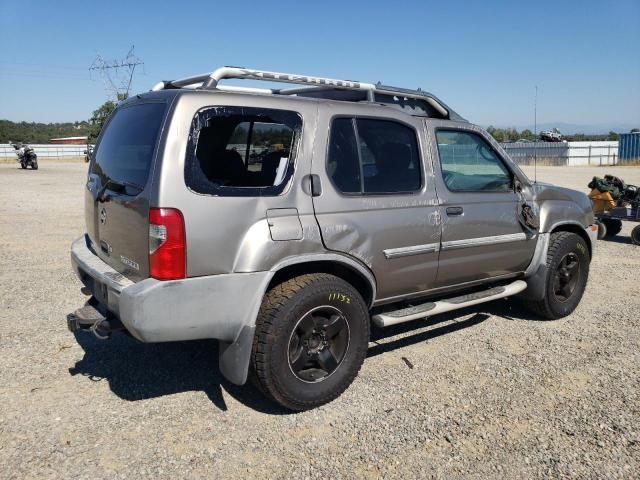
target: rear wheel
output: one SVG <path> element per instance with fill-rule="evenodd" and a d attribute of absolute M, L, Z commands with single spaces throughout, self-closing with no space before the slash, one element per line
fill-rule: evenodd
<path fill-rule="evenodd" d="M 584 239 L 576 234 L 568 232 L 556 232 L 551 234 L 550 242 L 547 257 L 547 275 L 545 287 L 545 296 L 542 300 L 527 303 L 529 308 L 541 316 L 550 320 L 562 318 L 572 313 L 580 302 L 587 282 L 590 262 L 588 247 Z"/>
<path fill-rule="evenodd" d="M 294 410 L 306 410 L 329 402 L 336 398 L 352 383 L 366 356 L 369 334 L 369 316 L 367 307 L 361 296 L 349 283 L 332 275 L 320 273 L 301 275 L 274 287 L 265 296 L 258 316 L 252 354 L 253 377 L 263 392 L 284 407 Z"/>
<path fill-rule="evenodd" d="M 38 165 L 37 161 L 33 161 L 35 162 L 32 162 L 32 169 L 34 170 L 38 170 Z"/>
<path fill-rule="evenodd" d="M 605 223 L 599 220 L 594 221 L 598 227 L 598 230 L 597 237 L 599 240 L 604 238 L 607 234 L 607 228 Z"/>
<path fill-rule="evenodd" d="M 622 221 L 617 219 L 603 219 L 602 222 L 606 227 L 606 237 L 612 237 L 616 235 L 621 231 L 622 227 Z"/>
<path fill-rule="evenodd" d="M 20 164 L 22 169 L 26 169 L 27 167 L 26 163 L 25 162 L 21 162 Z"/>

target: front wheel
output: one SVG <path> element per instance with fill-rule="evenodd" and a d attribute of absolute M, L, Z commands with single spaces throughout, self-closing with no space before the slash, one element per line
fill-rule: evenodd
<path fill-rule="evenodd" d="M 541 301 L 528 302 L 527 306 L 536 313 L 545 318 L 552 320 L 564 317 L 572 313 L 580 302 L 585 289 L 588 277 L 590 262 L 589 250 L 584 239 L 576 234 L 568 232 L 556 232 L 551 234 L 547 257 L 547 276 L 545 282 L 545 296 Z"/>
<path fill-rule="evenodd" d="M 27 167 L 26 163 L 25 162 L 21 162 L 20 164 L 22 169 L 26 169 Z"/>
<path fill-rule="evenodd" d="M 32 169 L 34 170 L 38 170 L 38 165 L 37 161 L 33 161 L 35 162 L 32 162 Z"/>
<path fill-rule="evenodd" d="M 257 320 L 252 355 L 252 375 L 261 390 L 279 404 L 291 410 L 304 410 L 314 408 L 337 398 L 354 380 L 366 356 L 369 334 L 369 315 L 367 307 L 361 296 L 354 287 L 342 279 L 329 274 L 318 273 L 298 276 L 274 287 L 265 295 Z"/>

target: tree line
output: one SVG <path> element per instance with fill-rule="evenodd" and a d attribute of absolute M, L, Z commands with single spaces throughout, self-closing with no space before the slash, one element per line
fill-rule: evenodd
<path fill-rule="evenodd" d="M 520 131 L 514 128 L 496 128 L 490 125 L 486 130 L 499 142 L 535 141 L 538 137 L 531 130 L 527 129 Z M 563 135 L 563 138 L 568 141 L 605 141 L 603 140 L 616 141 L 619 139 L 619 134 L 611 130 L 608 134 L 604 134 L 588 135 L 583 133 L 579 133 L 570 135 Z M 631 130 L 631 133 L 639 130 L 635 128 Z"/>
<path fill-rule="evenodd" d="M 7 120 L 0 120 L 0 143 L 19 142 L 30 144 L 44 144 L 48 143 L 50 139 L 55 138 L 77 136 L 87 136 L 89 144 L 94 144 L 102 128 L 117 105 L 114 101 L 108 100 L 92 112 L 92 117 L 87 121 L 66 122 L 58 123 L 14 122 Z M 127 96 L 119 95 L 118 101 L 125 100 Z"/>
<path fill-rule="evenodd" d="M 7 120 L 0 120 L 0 143 L 19 142 L 34 144 L 43 144 L 48 143 L 50 139 L 54 138 L 74 136 L 84 136 L 88 135 L 89 129 L 89 121 L 74 122 L 54 123 L 18 122 L 14 122 Z"/>
<path fill-rule="evenodd" d="M 281 144 L 288 145 L 291 141 L 292 132 L 290 128 L 284 127 L 274 126 L 274 128 L 257 128 L 252 131 L 251 136 L 251 143 L 255 146 L 266 146 L 276 144 Z M 248 129 L 239 125 L 234 131 L 228 143 L 233 144 L 245 144 L 248 140 Z"/>

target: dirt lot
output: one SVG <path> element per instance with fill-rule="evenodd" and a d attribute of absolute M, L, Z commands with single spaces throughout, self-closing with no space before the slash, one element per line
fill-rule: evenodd
<path fill-rule="evenodd" d="M 292 415 L 267 402 L 253 389 L 231 386 L 218 374 L 215 342 L 143 345 L 123 335 L 101 343 L 88 334 L 73 335 L 66 330 L 65 316 L 84 302 L 67 257 L 70 242 L 83 232 L 82 193 L 85 165 L 42 162 L 40 171 L 21 171 L 17 164 L 0 165 L 0 451 L 0 475 L 4 478 L 123 478 L 128 477 L 193 478 L 540 478 L 544 477 L 633 478 L 640 476 L 640 248 L 630 244 L 628 225 L 614 241 L 599 241 L 585 298 L 572 316 L 557 322 L 537 321 L 515 304 L 501 301 L 385 331 L 374 331 L 368 357 L 356 381 L 339 400 L 313 411 Z M 538 179 L 583 189 L 593 174 L 604 174 L 599 168 L 538 168 Z M 640 185 L 640 168 L 612 168 L 605 170 Z"/>

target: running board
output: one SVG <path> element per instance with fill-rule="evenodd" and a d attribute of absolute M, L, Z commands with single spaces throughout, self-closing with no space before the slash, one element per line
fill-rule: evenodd
<path fill-rule="evenodd" d="M 377 327 L 384 327 L 439 314 L 514 295 L 521 292 L 527 288 L 527 283 L 522 280 L 517 280 L 509 284 L 491 288 L 487 290 L 422 304 L 375 315 L 371 318 Z"/>

